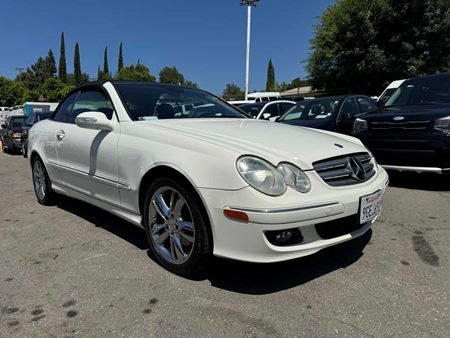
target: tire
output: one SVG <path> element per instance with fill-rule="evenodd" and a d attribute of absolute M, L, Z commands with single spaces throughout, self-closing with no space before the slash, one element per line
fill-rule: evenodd
<path fill-rule="evenodd" d="M 8 139 L 6 139 L 3 150 L 5 154 L 6 153 L 9 154 L 13 154 L 14 152 L 14 145 L 12 141 Z"/>
<path fill-rule="evenodd" d="M 155 180 L 148 188 L 144 206 L 144 224 L 151 250 L 161 265 L 168 270 L 178 275 L 185 276 L 195 275 L 205 270 L 209 264 L 212 257 L 212 244 L 208 235 L 209 221 L 203 210 L 200 198 L 190 189 L 170 178 L 163 177 Z"/>
<path fill-rule="evenodd" d="M 55 199 L 55 194 L 51 187 L 52 184 L 45 167 L 42 161 L 39 157 L 35 157 L 32 162 L 32 174 L 33 186 L 38 202 L 39 203 L 46 206 L 54 205 Z"/>
<path fill-rule="evenodd" d="M 22 145 L 22 154 L 24 158 L 25 158 L 29 157 L 27 155 L 27 149 L 24 144 L 23 142 Z"/>

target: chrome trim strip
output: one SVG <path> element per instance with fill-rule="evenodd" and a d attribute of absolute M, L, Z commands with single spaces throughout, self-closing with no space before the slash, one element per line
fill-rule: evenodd
<path fill-rule="evenodd" d="M 397 122 L 387 122 L 389 121 L 383 122 L 370 122 L 370 124 L 383 124 L 398 125 L 402 124 L 417 123 L 428 123 L 431 121 L 429 120 L 425 120 L 423 121 L 415 121 Z"/>
<path fill-rule="evenodd" d="M 332 202 L 334 203 L 329 203 L 311 206 L 299 207 L 295 208 L 275 209 L 267 209 L 247 208 L 233 207 L 229 207 L 229 209 L 240 211 L 249 212 L 261 213 L 268 214 L 277 213 L 292 212 L 301 211 L 313 209 L 330 206 L 337 205 L 340 203 L 338 202 Z"/>
<path fill-rule="evenodd" d="M 402 171 L 410 171 L 419 173 L 424 172 L 434 173 L 443 174 L 443 170 L 442 168 L 432 167 L 422 167 L 406 166 L 386 165 L 381 164 L 381 165 L 384 169 Z"/>
<path fill-rule="evenodd" d="M 106 178 L 102 176 L 96 175 L 91 175 L 81 170 L 70 167 L 56 163 L 52 162 L 49 162 L 58 168 L 63 169 L 78 174 L 82 176 L 89 177 L 98 181 L 100 181 L 107 184 L 111 186 L 117 187 L 124 190 L 128 191 L 132 190 L 130 186 L 120 182 Z"/>

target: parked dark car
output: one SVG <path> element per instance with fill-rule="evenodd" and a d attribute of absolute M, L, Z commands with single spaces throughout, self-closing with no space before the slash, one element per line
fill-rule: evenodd
<path fill-rule="evenodd" d="M 365 116 L 355 121 L 353 135 L 361 139 L 364 144 L 372 151 L 378 162 L 386 168 L 404 171 L 450 173 L 450 73 L 446 73 L 406 80 L 386 103 L 381 113 Z"/>
<path fill-rule="evenodd" d="M 378 111 L 379 109 L 373 100 L 366 96 L 358 95 L 347 95 L 341 96 L 326 97 L 303 101 L 297 104 L 276 121 L 288 124 L 327 130 L 347 134 L 351 134 L 353 127 L 354 120 L 361 115 Z"/>
<path fill-rule="evenodd" d="M 12 154 L 21 151 L 22 147 L 21 146 L 21 133 L 22 129 L 21 128 L 25 121 L 26 117 L 24 116 L 9 116 L 6 120 L 4 124 L 2 124 L 3 132 L 1 137 L 2 141 L 3 148 L 3 152 Z"/>
<path fill-rule="evenodd" d="M 22 127 L 21 136 L 21 141 L 22 153 L 25 158 L 27 157 L 28 143 L 28 132 L 31 127 L 35 124 L 40 121 L 45 120 L 50 118 L 52 114 L 52 112 L 34 112 L 30 115 L 29 115 L 24 124 Z"/>

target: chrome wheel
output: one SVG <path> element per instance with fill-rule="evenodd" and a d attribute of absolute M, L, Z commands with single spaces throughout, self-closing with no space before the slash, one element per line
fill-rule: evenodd
<path fill-rule="evenodd" d="M 43 200 L 45 198 L 47 185 L 46 179 L 45 170 L 43 166 L 39 160 L 35 162 L 33 168 L 33 176 L 34 188 L 39 200 Z"/>
<path fill-rule="evenodd" d="M 175 264 L 182 264 L 188 260 L 194 248 L 195 238 L 195 231 L 194 222 L 191 210 L 184 197 L 178 191 L 171 187 L 163 186 L 156 191 L 151 198 L 149 206 L 149 213 L 150 237 L 156 250 L 160 256 L 170 263 Z"/>

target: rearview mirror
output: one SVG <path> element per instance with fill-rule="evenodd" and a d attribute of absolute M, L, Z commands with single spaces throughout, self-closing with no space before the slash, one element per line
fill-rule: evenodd
<path fill-rule="evenodd" d="M 97 130 L 104 130 L 111 131 L 113 130 L 113 126 L 110 120 L 108 120 L 105 114 L 100 112 L 89 111 L 91 112 L 85 112 L 78 115 L 75 120 L 76 124 L 81 128 Z"/>

